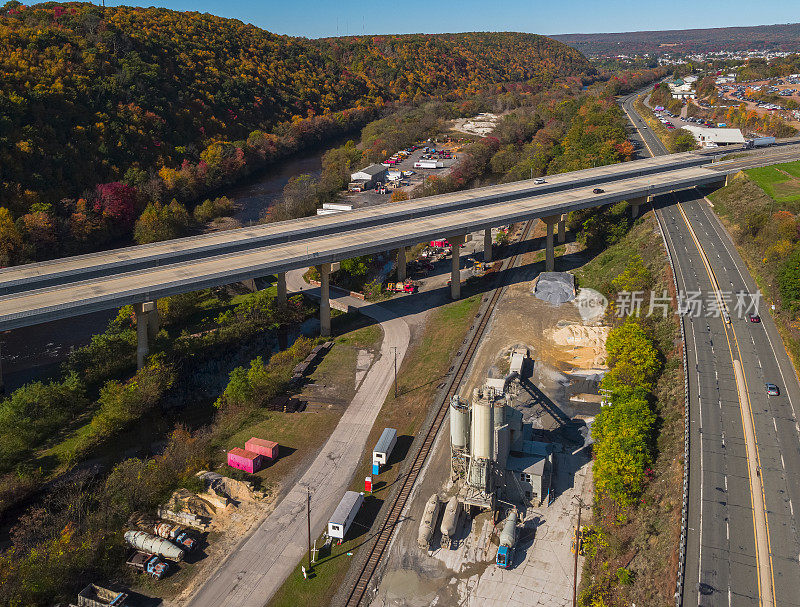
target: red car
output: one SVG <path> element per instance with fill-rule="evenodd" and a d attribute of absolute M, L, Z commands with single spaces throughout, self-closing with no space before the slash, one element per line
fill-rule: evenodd
<path fill-rule="evenodd" d="M 760 323 L 761 321 L 760 316 L 757 314 L 750 314 L 749 317 L 749 321 L 752 323 Z"/>

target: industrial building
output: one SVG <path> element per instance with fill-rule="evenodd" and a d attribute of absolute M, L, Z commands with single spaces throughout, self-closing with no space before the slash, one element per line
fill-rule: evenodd
<path fill-rule="evenodd" d="M 533 431 L 530 425 L 523 424 L 523 413 L 512 406 L 515 384 L 522 372 L 528 354 L 524 350 L 516 349 L 510 355 L 511 368 L 505 379 L 489 379 L 482 388 L 476 388 L 469 403 L 454 395 L 450 407 L 451 451 L 451 468 L 453 480 L 459 485 L 458 499 L 463 505 L 495 510 L 497 500 L 540 506 L 549 494 L 553 460 L 551 444 L 532 440 Z"/>
<path fill-rule="evenodd" d="M 356 183 L 361 183 L 364 190 L 374 188 L 377 183 L 386 181 L 387 173 L 387 168 L 380 164 L 374 164 L 351 174 L 351 184 Z"/>
<path fill-rule="evenodd" d="M 704 147 L 710 147 L 745 144 L 745 139 L 740 129 L 730 128 L 709 128 L 692 125 L 686 125 L 680 128 L 690 131 L 697 142 Z"/>

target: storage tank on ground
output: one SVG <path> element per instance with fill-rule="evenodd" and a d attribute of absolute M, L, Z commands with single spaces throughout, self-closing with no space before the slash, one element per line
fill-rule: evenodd
<path fill-rule="evenodd" d="M 452 398 L 450 410 L 450 418 L 451 446 L 455 449 L 467 449 L 469 442 L 469 431 L 470 427 L 469 418 L 469 404 L 461 401 L 457 395 Z"/>
<path fill-rule="evenodd" d="M 445 509 L 442 522 L 440 529 L 442 534 L 441 543 L 441 547 L 445 549 L 451 549 L 458 526 L 460 515 L 461 505 L 456 496 L 450 498 Z"/>
<path fill-rule="evenodd" d="M 437 494 L 433 494 L 426 504 L 421 521 L 418 538 L 418 543 L 421 549 L 427 550 L 434 531 L 434 526 L 437 519 L 441 504 Z"/>
<path fill-rule="evenodd" d="M 486 400 L 481 399 L 473 403 L 472 410 L 471 439 L 470 441 L 473 459 L 491 459 L 493 454 L 492 449 L 493 428 L 492 407 Z"/>
<path fill-rule="evenodd" d="M 154 535 L 140 531 L 126 531 L 123 538 L 133 547 L 152 554 L 156 554 L 170 560 L 176 561 L 180 561 L 185 557 L 185 552 L 166 539 L 158 537 Z"/>

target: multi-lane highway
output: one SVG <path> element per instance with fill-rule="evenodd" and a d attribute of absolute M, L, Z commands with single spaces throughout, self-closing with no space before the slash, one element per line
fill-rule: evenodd
<path fill-rule="evenodd" d="M 675 267 L 679 291 L 685 294 L 701 292 L 704 307 L 710 299 L 730 296 L 731 324 L 719 315 L 685 315 L 690 405 L 690 469 L 688 533 L 683 604 L 687 606 L 753 605 L 800 606 L 800 540 L 794 510 L 800 498 L 800 429 L 795 412 L 800 403 L 800 385 L 766 305 L 760 307 L 762 323 L 752 323 L 736 309 L 737 292 L 757 293 L 757 287 L 719 220 L 700 193 L 687 189 L 658 210 Z M 652 154 L 666 153 L 662 143 L 648 130 L 638 131 Z M 636 125 L 640 123 L 629 98 L 622 102 Z M 778 384 L 780 396 L 767 396 L 765 382 Z"/>

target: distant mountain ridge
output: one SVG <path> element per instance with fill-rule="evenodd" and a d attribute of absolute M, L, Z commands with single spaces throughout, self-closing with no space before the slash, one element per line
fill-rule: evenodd
<path fill-rule="evenodd" d="M 662 30 L 613 33 L 567 34 L 554 35 L 549 37 L 565 43 L 590 56 L 606 55 L 656 53 L 673 51 L 684 53 L 706 52 L 717 50 L 737 51 L 758 50 L 800 51 L 800 23 L 785 24 L 678 30 Z"/>

